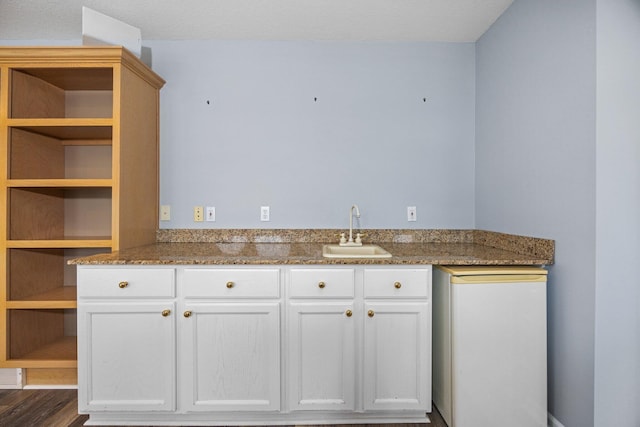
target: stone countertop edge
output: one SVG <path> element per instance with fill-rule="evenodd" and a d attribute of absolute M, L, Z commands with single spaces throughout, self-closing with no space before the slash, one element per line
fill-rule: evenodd
<path fill-rule="evenodd" d="M 330 259 L 322 257 L 322 244 L 337 243 L 339 233 L 345 231 L 337 229 L 161 229 L 156 232 L 156 243 L 109 253 L 98 254 L 69 260 L 67 264 L 78 265 L 258 265 L 277 264 L 320 265 L 343 264 L 388 265 L 549 265 L 554 263 L 555 241 L 547 239 L 480 230 L 424 229 L 379 229 L 357 230 L 364 234 L 364 242 L 378 244 L 389 251 L 393 256 L 385 259 L 347 258 Z"/>

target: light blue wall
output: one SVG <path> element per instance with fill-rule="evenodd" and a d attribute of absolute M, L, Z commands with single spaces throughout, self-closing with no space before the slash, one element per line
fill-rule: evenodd
<path fill-rule="evenodd" d="M 566 427 L 594 426 L 594 356 L 596 223 L 595 68 L 595 0 L 517 0 L 477 43 L 476 196 L 476 228 L 552 238 L 556 240 L 556 264 L 550 269 L 548 293 L 548 346 L 549 412 Z"/>
<path fill-rule="evenodd" d="M 596 218 L 596 258 L 595 420 L 595 426 L 640 426 L 640 288 L 637 269 L 640 258 L 640 15 L 640 3 L 636 0 L 598 0 L 597 33 L 597 126 L 596 161 L 597 191 Z"/>
<path fill-rule="evenodd" d="M 355 202 L 362 210 L 362 228 L 467 228 L 474 227 L 475 44 L 471 43 L 297 42 L 213 41 L 146 41 L 152 52 L 153 68 L 168 81 L 161 93 L 161 203 L 172 205 L 172 221 L 159 223 L 162 228 L 236 227 L 253 228 L 343 228 L 348 225 L 348 209 Z M 216 206 L 216 223 L 194 223 L 192 209 L 194 205 Z M 263 205 L 271 206 L 271 222 L 259 222 L 259 209 Z M 417 206 L 417 222 L 407 222 L 406 206 Z"/>
<path fill-rule="evenodd" d="M 474 43 L 235 41 L 144 41 L 143 45 L 151 50 L 152 68 L 168 82 L 161 92 L 161 130 L 160 203 L 171 205 L 171 221 L 159 223 L 160 228 L 348 228 L 348 210 L 354 202 L 361 207 L 361 228 L 474 228 L 475 49 Z M 4 40 L 0 45 L 79 45 L 77 40 Z M 193 206 L 216 206 L 217 222 L 193 222 Z M 259 211 L 264 204 L 271 207 L 271 222 L 259 222 Z M 407 222 L 407 206 L 417 206 L 417 222 Z"/>

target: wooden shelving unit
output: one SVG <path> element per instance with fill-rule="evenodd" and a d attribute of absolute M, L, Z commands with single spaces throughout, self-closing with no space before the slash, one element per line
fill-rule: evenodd
<path fill-rule="evenodd" d="M 5 226 L 0 228 L 0 356 L 0 367 L 24 368 L 27 382 L 33 384 L 72 384 L 76 382 L 75 310 L 76 306 L 75 267 L 65 265 L 69 258 L 103 252 L 107 252 L 154 242 L 158 215 L 158 126 L 159 91 L 165 81 L 122 47 L 0 47 L 0 220 Z"/>

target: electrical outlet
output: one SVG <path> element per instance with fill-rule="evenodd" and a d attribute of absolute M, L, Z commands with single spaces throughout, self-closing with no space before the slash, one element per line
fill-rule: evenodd
<path fill-rule="evenodd" d="M 211 222 L 215 221 L 216 219 L 215 215 L 216 215 L 215 211 L 215 207 L 209 206 L 207 206 L 206 209 L 206 221 Z"/>
<path fill-rule="evenodd" d="M 407 221 L 411 222 L 415 222 L 417 219 L 417 210 L 415 206 L 411 206 L 407 207 Z"/>
<path fill-rule="evenodd" d="M 163 221 L 169 221 L 171 218 L 171 209 L 170 205 L 161 205 L 160 210 L 160 220 Z"/>
<path fill-rule="evenodd" d="M 201 206 L 195 206 L 194 209 L 194 221 L 197 222 L 202 222 L 204 219 L 204 208 Z"/>
<path fill-rule="evenodd" d="M 262 206 L 260 209 L 260 220 L 263 221 L 270 221 L 270 210 L 269 206 Z"/>

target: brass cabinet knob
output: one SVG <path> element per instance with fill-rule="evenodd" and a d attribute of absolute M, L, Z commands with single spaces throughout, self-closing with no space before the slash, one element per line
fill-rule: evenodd
<path fill-rule="evenodd" d="M 188 310 L 183 313 L 183 315 L 186 319 L 187 318 L 191 317 L 192 313 L 193 312 Z"/>
<path fill-rule="evenodd" d="M 234 285 L 234 282 L 230 281 L 226 283 L 226 287 L 230 289 L 234 287 L 235 283 Z"/>
<path fill-rule="evenodd" d="M 161 314 L 162 314 L 163 317 L 166 317 L 170 315 L 171 311 L 172 310 L 166 309 L 164 310 L 163 310 Z"/>
<path fill-rule="evenodd" d="M 326 285 L 325 282 L 322 281 L 318 283 L 318 287 L 322 289 L 324 289 Z"/>
<path fill-rule="evenodd" d="M 352 317 L 352 310 L 346 310 L 345 314 L 346 314 L 347 317 Z"/>
<path fill-rule="evenodd" d="M 127 287 L 128 286 L 128 282 L 126 281 L 121 281 L 120 283 L 119 281 L 118 287 L 122 289 Z"/>
<path fill-rule="evenodd" d="M 394 286 L 396 289 L 400 289 L 402 285 L 400 282 L 396 282 L 395 281 Z"/>
<path fill-rule="evenodd" d="M 369 317 L 373 317 L 375 314 L 373 310 L 368 310 L 367 314 Z"/>

